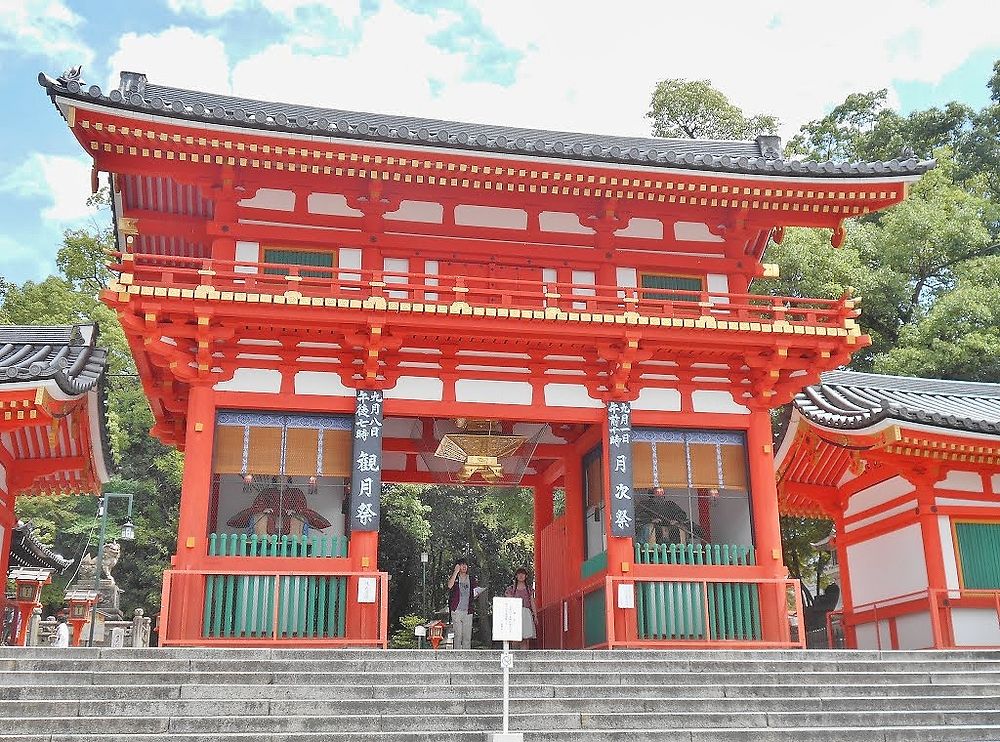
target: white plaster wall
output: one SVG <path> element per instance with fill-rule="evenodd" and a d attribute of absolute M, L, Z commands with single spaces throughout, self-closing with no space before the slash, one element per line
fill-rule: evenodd
<path fill-rule="evenodd" d="M 1000 495 L 1000 473 L 992 474 L 991 481 L 991 487 L 994 494 Z"/>
<path fill-rule="evenodd" d="M 386 399 L 407 399 L 416 400 L 439 401 L 443 398 L 443 383 L 441 379 L 425 377 L 400 376 L 395 386 L 385 391 L 384 395 Z"/>
<path fill-rule="evenodd" d="M 692 407 L 695 412 L 708 412 L 734 414 L 749 414 L 749 409 L 741 404 L 737 403 L 729 391 L 719 390 L 697 390 L 692 393 Z"/>
<path fill-rule="evenodd" d="M 846 547 L 853 604 L 857 606 L 927 589 L 928 581 L 919 524 L 915 524 Z"/>
<path fill-rule="evenodd" d="M 901 477 L 896 476 L 883 482 L 862 490 L 851 497 L 844 516 L 851 516 L 886 502 L 900 496 L 914 491 L 914 486 L 909 482 Z"/>
<path fill-rule="evenodd" d="M 983 486 L 982 478 L 978 473 L 966 471 L 951 470 L 944 479 L 936 483 L 935 487 L 941 489 L 947 489 L 972 492 L 983 492 Z"/>
<path fill-rule="evenodd" d="M 596 289 L 591 287 L 595 285 L 596 281 L 596 273 L 593 271 L 579 270 L 572 270 L 572 277 L 573 286 L 572 293 L 578 296 L 596 296 Z M 588 306 L 586 302 L 573 302 L 572 307 L 577 310 L 586 310 Z"/>
<path fill-rule="evenodd" d="M 286 211 L 293 211 L 295 202 L 295 195 L 293 191 L 276 189 L 262 188 L 256 192 L 253 198 L 240 200 L 237 205 L 253 208 L 262 208 Z"/>
<path fill-rule="evenodd" d="M 859 520 L 845 526 L 845 531 L 849 532 L 860 529 L 878 522 L 889 519 L 894 516 L 908 511 L 912 511 L 916 506 L 916 500 L 910 500 L 882 512 Z"/>
<path fill-rule="evenodd" d="M 341 194 L 317 193 L 311 193 L 308 198 L 308 212 L 316 214 L 342 216 L 363 216 L 363 212 L 348 206 L 346 197 Z"/>
<path fill-rule="evenodd" d="M 409 260 L 405 258 L 384 258 L 383 263 L 383 270 L 387 272 L 398 273 L 409 273 Z M 408 279 L 407 275 L 388 275 L 384 277 L 385 283 L 392 284 L 407 283 Z M 406 299 L 408 296 L 408 292 L 404 290 L 400 291 L 394 291 L 390 290 L 386 292 L 388 297 L 394 299 Z"/>
<path fill-rule="evenodd" d="M 615 234 L 618 236 L 633 237 L 651 239 L 663 239 L 663 223 L 659 220 L 646 218 L 632 217 L 626 228 L 617 230 Z"/>
<path fill-rule="evenodd" d="M 640 392 L 637 398 L 632 403 L 632 408 L 638 410 L 665 411 L 681 411 L 681 394 L 678 390 L 650 387 L 644 387 Z"/>
<path fill-rule="evenodd" d="M 260 254 L 259 243 L 255 242 L 237 241 L 235 247 L 235 258 L 237 262 L 255 263 L 259 262 Z M 256 274 L 259 268 L 255 265 L 236 265 L 234 272 L 239 273 Z"/>
<path fill-rule="evenodd" d="M 959 589 L 960 585 L 957 559 L 950 519 L 948 516 L 938 516 L 938 523 L 946 582 L 946 587 L 950 589 Z"/>
<path fill-rule="evenodd" d="M 532 385 L 527 382 L 463 379 L 456 382 L 455 387 L 456 401 L 514 405 L 530 405 L 532 401 Z"/>
<path fill-rule="evenodd" d="M 298 371 L 295 376 L 294 383 L 295 394 L 354 397 L 354 390 L 344 385 L 339 374 L 333 372 L 317 371 Z"/>
<path fill-rule="evenodd" d="M 881 619 L 878 623 L 878 638 L 876 635 L 876 626 L 874 622 L 860 625 L 856 627 L 857 649 L 876 649 L 880 647 L 888 650 L 891 646 L 891 639 L 889 631 L 888 622 Z"/>
<path fill-rule="evenodd" d="M 353 248 L 341 247 L 338 251 L 338 267 L 343 268 L 356 269 L 360 270 L 362 263 L 362 252 L 360 248 Z M 361 280 L 361 274 L 340 271 L 338 274 L 338 280 L 352 282 L 356 282 Z M 355 290 L 356 287 L 346 287 L 351 290 Z"/>
<path fill-rule="evenodd" d="M 527 229 L 527 212 L 521 209 L 516 209 L 500 207 L 469 205 L 462 204 L 455 207 L 455 221 L 457 225 L 488 227 L 494 227 L 518 229 Z"/>
<path fill-rule="evenodd" d="M 638 277 L 636 268 L 622 267 L 616 268 L 617 281 L 617 285 L 622 288 L 637 288 L 638 284 Z"/>
<path fill-rule="evenodd" d="M 1000 646 L 1000 623 L 995 608 L 955 608 L 952 612 L 952 622 L 956 646 Z"/>
<path fill-rule="evenodd" d="M 706 279 L 706 290 L 711 293 L 726 294 L 729 290 L 728 276 L 724 274 L 707 274 Z M 730 298 L 726 296 L 710 296 L 709 299 L 713 304 L 727 304 Z"/>
<path fill-rule="evenodd" d="M 427 286 L 439 286 L 439 279 L 428 277 L 438 275 L 439 271 L 439 263 L 435 260 L 425 260 L 424 267 L 424 273 L 428 276 L 425 280 Z M 438 292 L 425 292 L 425 299 L 428 301 L 437 301 L 439 297 Z"/>
<path fill-rule="evenodd" d="M 933 632 L 929 613 L 923 612 L 901 616 L 896 619 L 896 629 L 898 648 L 902 650 L 911 649 L 927 649 L 933 647 Z"/>
<path fill-rule="evenodd" d="M 546 231 L 575 234 L 593 234 L 595 230 L 580 223 L 580 218 L 575 214 L 564 212 L 542 211 L 539 215 L 539 226 L 542 231 Z"/>
<path fill-rule="evenodd" d="M 679 221 L 674 224 L 674 235 L 676 240 L 681 241 L 708 242 L 722 242 L 725 240 L 721 236 L 715 235 L 710 232 L 706 224 L 699 222 L 695 222 Z"/>
<path fill-rule="evenodd" d="M 440 203 L 422 201 L 402 200 L 398 210 L 384 214 L 385 220 L 401 220 L 425 223 L 443 223 L 443 207 Z"/>
<path fill-rule="evenodd" d="M 279 393 L 282 379 L 281 372 L 275 369 L 238 368 L 231 380 L 215 384 L 213 388 L 218 391 L 254 392 L 265 393 Z"/>
<path fill-rule="evenodd" d="M 574 407 L 599 408 L 603 406 L 602 402 L 589 396 L 587 389 L 584 385 L 557 383 L 549 383 L 544 386 L 544 397 L 546 405 L 552 407 Z"/>

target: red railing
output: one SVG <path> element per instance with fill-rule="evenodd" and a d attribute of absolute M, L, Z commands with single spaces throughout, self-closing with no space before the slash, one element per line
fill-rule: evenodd
<path fill-rule="evenodd" d="M 897 618 L 927 612 L 931 628 L 932 646 L 927 648 L 939 649 L 962 648 L 1000 648 L 1000 642 L 976 644 L 956 642 L 953 617 L 953 609 L 960 608 L 995 610 L 998 633 L 1000 633 L 1000 590 L 934 589 L 929 589 L 900 595 L 832 612 L 827 615 L 827 635 L 829 648 L 838 648 L 838 637 L 850 648 L 857 648 L 857 628 L 865 626 L 874 625 L 875 649 L 900 649 L 897 631 Z M 883 640 L 883 627 L 887 634 L 887 640 Z M 907 648 L 926 648 L 922 647 L 902 647 Z"/>
<path fill-rule="evenodd" d="M 709 291 L 692 291 L 658 288 L 633 288 L 529 279 L 518 279 L 292 265 L 272 263 L 177 257 L 138 253 L 113 253 L 111 269 L 119 273 L 123 283 L 155 288 L 228 291 L 251 294 L 282 295 L 292 291 L 311 298 L 353 301 L 377 301 L 366 309 L 399 309 L 398 303 L 406 302 L 449 307 L 462 305 L 524 311 L 563 312 L 688 319 L 710 318 L 718 321 L 796 325 L 844 330 L 858 313 L 847 296 L 835 300 L 782 297 Z"/>

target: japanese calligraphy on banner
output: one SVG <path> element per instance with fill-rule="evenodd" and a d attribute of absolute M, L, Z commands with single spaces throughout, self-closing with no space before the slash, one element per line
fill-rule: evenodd
<path fill-rule="evenodd" d="M 380 523 L 380 499 L 382 456 L 383 400 L 382 391 L 357 390 L 355 406 L 350 509 L 352 531 L 378 531 Z"/>
<path fill-rule="evenodd" d="M 635 515 L 633 495 L 631 407 L 629 402 L 613 402 L 608 402 L 608 444 L 610 475 L 611 535 L 618 537 L 635 537 Z"/>

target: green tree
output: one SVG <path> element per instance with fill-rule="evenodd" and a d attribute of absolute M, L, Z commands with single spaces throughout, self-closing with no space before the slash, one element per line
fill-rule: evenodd
<path fill-rule="evenodd" d="M 747 116 L 722 93 L 713 87 L 708 80 L 691 81 L 680 79 L 668 79 L 659 82 L 654 89 L 647 117 L 652 121 L 653 134 L 658 137 L 677 138 L 748 140 L 762 134 L 772 134 L 778 129 L 778 119 L 770 115 Z"/>

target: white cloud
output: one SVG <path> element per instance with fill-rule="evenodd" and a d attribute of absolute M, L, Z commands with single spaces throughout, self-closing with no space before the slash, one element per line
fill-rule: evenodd
<path fill-rule="evenodd" d="M 472 0 L 487 29 L 520 55 L 511 85 L 483 81 L 486 70 L 472 68 L 475 58 L 458 49 L 444 49 L 429 40 L 455 21 L 454 11 L 418 14 L 386 0 L 373 15 L 361 18 L 357 0 L 326 6 L 339 24 L 360 23 L 360 37 L 348 53 L 332 54 L 326 46 L 302 42 L 321 34 L 293 22 L 299 9 L 315 12 L 320 3 L 303 0 L 259 0 L 286 29 L 283 40 L 235 62 L 231 70 L 221 40 L 186 29 L 171 29 L 155 35 L 124 36 L 111 68 L 144 71 L 156 82 L 269 99 L 345 108 L 560 129 L 646 136 L 650 128 L 645 114 L 655 81 L 670 77 L 708 79 L 748 113 L 773 113 L 781 117 L 785 137 L 853 92 L 891 87 L 902 80 L 934 84 L 981 48 L 1000 48 L 1000 12 L 992 2 L 971 0 L 934 3 L 917 0 L 844 0 L 835 7 L 791 0 L 763 3 L 701 2 L 679 7 L 657 0 L 622 0 L 614 6 L 613 22 L 580 2 L 515 0 L 500 3 Z M 218 17 L 250 0 L 170 0 L 171 7 Z M 481 50 L 483 41 L 470 45 Z"/>
<path fill-rule="evenodd" d="M 76 64 L 89 65 L 95 55 L 77 34 L 83 19 L 67 7 L 62 0 L 0 0 L 0 51 L 11 51 L 45 57 L 67 67 Z"/>
<path fill-rule="evenodd" d="M 91 194 L 91 160 L 84 155 L 76 156 L 54 155 L 32 152 L 18 165 L 9 170 L 0 180 L 0 193 L 23 198 L 41 198 L 47 204 L 40 209 L 40 216 L 43 221 L 64 226 L 80 222 L 94 215 L 95 210 L 85 203 Z"/>
<path fill-rule="evenodd" d="M 227 92 L 229 87 L 229 60 L 223 43 L 215 37 L 198 33 L 186 27 L 171 27 L 155 34 L 127 33 L 120 37 L 117 50 L 113 53 L 108 62 L 111 76 L 106 90 L 116 89 L 119 85 L 118 72 L 126 70 L 146 73 L 149 79 L 159 84 L 220 92 Z"/>

